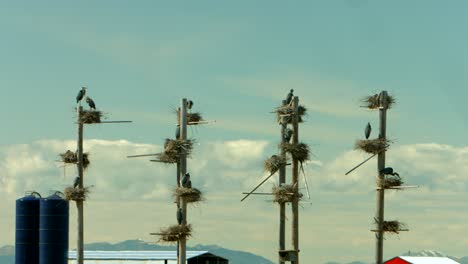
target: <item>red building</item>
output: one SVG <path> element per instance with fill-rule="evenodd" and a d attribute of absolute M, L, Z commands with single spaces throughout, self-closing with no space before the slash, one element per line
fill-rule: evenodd
<path fill-rule="evenodd" d="M 446 257 L 419 257 L 403 256 L 400 256 L 393 258 L 385 262 L 387 264 L 459 264 L 459 263 L 453 260 Z"/>

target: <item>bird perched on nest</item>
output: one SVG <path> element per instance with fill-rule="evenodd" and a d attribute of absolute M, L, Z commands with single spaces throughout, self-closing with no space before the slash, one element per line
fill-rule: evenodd
<path fill-rule="evenodd" d="M 82 100 L 86 93 L 86 89 L 87 89 L 86 87 L 82 87 L 80 91 L 79 91 L 77 96 L 76 98 L 76 102 L 78 103 Z"/>
<path fill-rule="evenodd" d="M 192 100 L 188 100 L 187 103 L 187 108 L 190 110 L 193 106 L 193 101 Z"/>
<path fill-rule="evenodd" d="M 295 90 L 291 89 L 287 96 L 285 102 L 286 100 L 285 104 L 286 103 L 285 105 L 289 105 L 291 102 L 293 97 L 293 93 L 294 91 Z"/>
<path fill-rule="evenodd" d="M 186 173 L 183 177 L 181 181 L 181 183 L 182 187 L 189 188 L 188 185 L 188 184 L 190 180 L 190 174 L 188 173 Z M 190 184 L 191 186 L 191 181 Z"/>
<path fill-rule="evenodd" d="M 86 101 L 88 104 L 90 108 L 90 109 L 95 111 L 96 110 L 96 106 L 93 100 L 88 96 L 86 96 Z"/>
<path fill-rule="evenodd" d="M 75 177 L 73 185 L 73 188 L 77 188 L 79 184 L 80 178 L 78 175 L 77 177 Z"/>
<path fill-rule="evenodd" d="M 365 131 L 365 135 L 366 139 L 368 139 L 371 133 L 371 126 L 369 122 L 368 123 L 366 126 Z"/>
<path fill-rule="evenodd" d="M 290 142 L 291 139 L 293 134 L 293 130 L 292 130 L 288 128 L 285 130 L 284 137 L 284 142 Z"/>
<path fill-rule="evenodd" d="M 178 224 L 181 225 L 184 219 L 184 216 L 182 208 L 178 208 L 176 215 Z"/>
<path fill-rule="evenodd" d="M 383 169 L 379 172 L 382 174 L 386 175 L 390 175 L 399 177 L 399 174 L 398 173 L 393 171 L 393 168 L 389 167 L 387 167 Z"/>

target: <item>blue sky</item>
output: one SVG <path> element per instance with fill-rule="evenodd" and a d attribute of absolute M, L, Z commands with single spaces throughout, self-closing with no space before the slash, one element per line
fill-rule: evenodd
<path fill-rule="evenodd" d="M 0 59 L 0 85 L 4 101 L 0 106 L 0 118 L 4 123 L 0 136 L 0 144 L 5 157 L 23 147 L 34 153 L 53 151 L 38 146 L 45 140 L 67 142 L 75 137 L 74 112 L 74 99 L 80 86 L 85 85 L 99 108 L 107 114 L 110 120 L 134 120 L 131 125 L 103 125 L 86 129 L 86 138 L 115 142 L 127 140 L 134 150 L 139 149 L 138 144 L 151 144 L 155 148 L 174 132 L 174 109 L 183 96 L 195 101 L 195 109 L 217 123 L 190 130 L 191 135 L 199 139 L 201 146 L 200 154 L 211 152 L 207 146 L 216 146 L 227 151 L 233 146 L 224 143 L 245 140 L 258 147 L 257 162 L 274 150 L 278 132 L 271 111 L 292 87 L 309 110 L 307 121 L 302 127 L 301 138 L 313 148 L 314 159 L 324 165 L 320 172 L 333 172 L 344 163 L 349 154 L 356 139 L 361 137 L 365 125 L 369 120 L 377 129 L 377 114 L 359 107 L 359 98 L 385 89 L 397 98 L 397 104 L 389 113 L 388 136 L 395 140 L 396 148 L 407 154 L 410 161 L 427 162 L 407 149 L 412 148 L 424 153 L 420 144 L 432 144 L 432 149 L 442 149 L 439 159 L 454 154 L 453 163 L 463 159 L 467 133 L 465 99 L 468 95 L 467 84 L 468 35 L 466 31 L 468 3 L 461 1 L 393 1 L 339 0 L 333 1 L 230 1 L 165 2 L 161 1 L 40 1 L 0 1 Z M 431 180 L 424 172 L 440 178 L 441 167 L 424 170 L 426 163 L 414 169 L 414 182 L 440 187 L 440 182 Z M 326 181 L 321 189 L 318 181 L 317 192 L 339 192 L 339 184 Z M 325 252 L 318 258 L 318 252 L 306 256 L 322 260 L 332 260 L 347 257 Z M 458 187 L 468 181 L 461 168 L 456 176 Z M 22 195 L 20 186 L 3 193 L 13 198 Z M 248 161 L 243 168 L 251 172 L 259 165 Z M 268 250 L 259 249 L 258 253 L 273 259 Z M 209 165 L 215 172 L 224 168 L 219 164 Z M 42 156 L 44 160 L 53 162 L 57 157 Z M 443 213 L 455 217 L 457 209 Z M 33 170 L 20 175 L 27 177 L 37 172 Z M 321 213 L 312 206 L 307 213 Z M 240 242 L 232 242 L 233 247 L 242 247 Z M 60 175 L 59 170 L 50 170 L 55 176 Z M 365 258 L 365 250 L 355 256 Z M 10 238 L 0 244 L 14 243 Z M 197 242 L 214 242 L 208 238 Z M 256 180 L 238 186 L 248 186 Z M 336 186 L 328 191 L 326 186 Z M 460 251 L 451 254 L 467 254 Z"/>

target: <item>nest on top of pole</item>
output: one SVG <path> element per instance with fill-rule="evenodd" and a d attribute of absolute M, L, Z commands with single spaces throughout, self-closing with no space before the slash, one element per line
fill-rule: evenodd
<path fill-rule="evenodd" d="M 289 184 L 283 184 L 279 186 L 276 186 L 278 185 L 273 186 L 272 190 L 273 196 L 274 197 L 273 202 L 281 204 L 284 203 L 293 202 L 301 200 L 303 196 L 303 194 L 297 191 L 295 187 L 295 185 Z"/>
<path fill-rule="evenodd" d="M 184 139 L 186 140 L 178 139 L 176 140 L 167 138 L 164 144 L 164 151 L 161 153 L 157 154 L 158 160 L 164 163 L 177 163 L 183 155 L 190 156 L 193 148 L 193 144 L 194 140 L 190 139 Z"/>
<path fill-rule="evenodd" d="M 399 176 L 386 175 L 382 182 L 379 184 L 381 188 L 388 189 L 394 187 L 402 186 L 404 182 L 403 181 Z"/>
<path fill-rule="evenodd" d="M 292 104 L 287 104 L 276 108 L 275 111 L 277 115 L 277 120 L 280 124 L 282 120 L 282 117 L 285 117 L 287 125 L 288 124 L 292 124 L 293 117 L 294 113 L 294 109 L 292 108 Z M 305 116 L 307 111 L 306 107 L 302 105 L 298 105 L 298 122 L 301 123 L 304 121 L 303 116 Z"/>
<path fill-rule="evenodd" d="M 198 122 L 204 121 L 204 120 L 201 113 L 199 112 L 187 112 L 186 116 L 187 118 L 187 124 L 190 125 L 197 125 L 200 123 Z M 180 109 L 175 110 L 175 111 L 177 115 L 178 123 L 179 124 L 181 123 L 180 119 L 180 115 L 179 113 Z"/>
<path fill-rule="evenodd" d="M 293 143 L 284 142 L 279 145 L 281 149 L 286 152 L 291 154 L 291 155 L 293 159 L 297 159 L 301 164 L 306 161 L 310 160 L 310 150 L 308 145 L 304 143 L 293 144 Z"/>
<path fill-rule="evenodd" d="M 183 198 L 185 202 L 190 203 L 195 203 L 200 202 L 205 200 L 202 192 L 199 190 L 195 188 L 178 187 L 173 191 L 173 196 L 176 202 L 179 198 Z"/>
<path fill-rule="evenodd" d="M 369 109 L 378 109 L 380 106 L 380 95 L 378 94 L 373 94 L 375 95 L 367 96 L 361 99 L 361 102 L 365 104 L 363 107 L 365 107 Z M 387 109 L 389 109 L 394 105 L 396 101 L 394 97 L 390 95 L 387 95 L 386 98 L 386 102 L 382 102 L 385 103 L 387 105 Z"/>
<path fill-rule="evenodd" d="M 375 138 L 377 139 L 371 139 L 357 140 L 355 144 L 355 149 L 358 149 L 370 154 L 377 154 L 381 152 L 386 151 L 389 147 L 391 142 L 387 139 Z"/>
<path fill-rule="evenodd" d="M 70 151 L 72 150 L 68 150 L 64 153 L 59 154 L 62 160 L 62 162 L 72 164 L 77 164 L 78 162 L 78 157 L 77 153 Z M 83 153 L 83 168 L 85 169 L 89 166 L 90 162 L 88 157 L 89 155 L 89 153 Z"/>
<path fill-rule="evenodd" d="M 64 199 L 68 201 L 72 200 L 75 201 L 85 201 L 88 196 L 90 192 L 90 187 L 79 188 L 75 188 L 71 186 L 67 187 L 66 187 L 64 191 Z"/>
<path fill-rule="evenodd" d="M 103 115 L 104 114 L 100 111 L 94 110 L 82 110 L 81 113 L 80 122 L 84 124 L 90 124 L 101 123 L 101 119 Z"/>
<path fill-rule="evenodd" d="M 186 224 L 188 225 L 173 225 L 166 228 L 161 228 L 159 233 L 155 234 L 160 236 L 160 237 L 159 241 L 162 242 L 173 243 L 178 241 L 182 238 L 187 238 L 191 236 L 192 228 L 190 224 Z"/>
<path fill-rule="evenodd" d="M 389 233 L 399 234 L 400 231 L 408 231 L 407 229 L 407 225 L 397 220 L 393 220 L 391 221 L 383 221 L 383 224 L 382 231 Z M 375 224 L 378 225 L 378 222 L 375 218 Z"/>

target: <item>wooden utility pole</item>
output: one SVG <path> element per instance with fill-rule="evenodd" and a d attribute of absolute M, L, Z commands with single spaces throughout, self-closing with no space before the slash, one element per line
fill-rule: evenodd
<path fill-rule="evenodd" d="M 383 244 L 384 232 L 383 228 L 384 218 L 384 204 L 385 188 L 382 187 L 377 189 L 377 203 L 376 218 L 377 222 L 376 243 L 376 264 L 383 264 Z M 379 96 L 379 108 L 380 126 L 379 139 L 385 141 L 386 139 L 386 114 L 388 107 L 388 102 L 387 97 L 388 95 L 386 91 L 382 91 Z M 378 178 L 378 186 L 384 186 L 385 176 L 382 171 L 385 167 L 385 151 L 378 152 L 378 164 L 377 168 Z"/>
<path fill-rule="evenodd" d="M 180 136 L 181 140 L 187 140 L 187 99 L 183 98 L 181 101 L 180 111 L 179 112 L 180 116 L 179 121 L 180 119 Z M 178 260 L 178 264 L 186 264 L 186 237 L 184 236 L 179 239 L 178 244 L 178 252 L 179 256 Z M 187 170 L 186 153 L 182 153 L 180 161 L 180 173 L 179 180 L 186 174 Z M 187 204 L 184 198 L 182 196 L 180 199 L 180 208 L 182 208 L 183 218 L 182 225 L 187 225 Z M 177 183 L 180 185 L 180 182 Z"/>
<path fill-rule="evenodd" d="M 294 261 L 290 262 L 294 264 L 299 264 L 299 211 L 298 209 L 299 199 L 294 199 L 291 204 L 292 208 L 292 242 L 293 248 L 297 257 Z M 299 134 L 299 125 L 298 127 L 299 119 L 298 109 L 299 103 L 299 98 L 294 95 L 292 103 L 294 115 L 292 115 L 293 131 L 293 135 L 292 142 L 293 146 L 298 144 Z M 299 172 L 299 163 L 297 159 L 293 157 L 292 162 L 292 184 L 294 187 L 294 193 L 298 194 L 299 190 L 298 188 L 299 182 L 298 184 Z"/>
<path fill-rule="evenodd" d="M 76 200 L 77 212 L 77 264 L 84 264 L 84 228 L 83 205 L 83 200 Z M 83 168 L 83 128 L 82 115 L 83 107 L 79 105 L 78 112 L 78 121 L 77 119 L 78 127 L 78 132 L 77 155 L 78 160 L 77 165 L 79 181 L 79 188 L 83 190 L 83 175 L 84 177 Z"/>
<path fill-rule="evenodd" d="M 280 211 L 279 234 L 279 250 L 281 251 L 285 250 L 285 229 L 286 209 L 286 205 L 283 201 L 280 205 Z M 281 119 L 281 142 L 283 143 L 287 142 L 285 137 L 287 126 L 287 119 L 283 116 Z M 279 187 L 285 183 L 286 179 L 286 169 L 285 165 L 280 167 L 279 172 Z M 280 157 L 286 161 L 286 153 L 283 148 L 280 148 Z M 279 255 L 279 264 L 283 264 L 285 263 Z M 283 101 L 282 105 L 286 105 L 286 101 Z"/>

